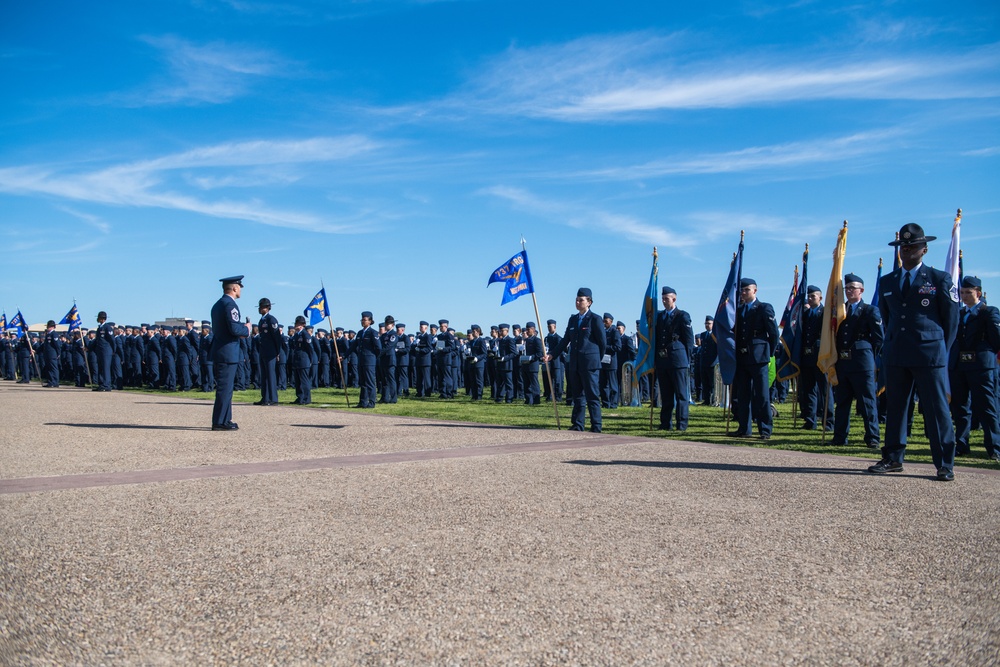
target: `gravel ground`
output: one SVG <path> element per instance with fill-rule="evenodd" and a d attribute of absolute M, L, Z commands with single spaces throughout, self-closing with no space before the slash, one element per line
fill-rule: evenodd
<path fill-rule="evenodd" d="M 0 454 L 0 663 L 20 665 L 357 664 L 447 665 L 646 664 L 924 664 L 987 665 L 1000 663 L 1000 474 L 958 469 L 954 484 L 935 483 L 930 466 L 907 466 L 906 475 L 881 478 L 858 473 L 865 464 L 847 458 L 645 439 L 454 424 L 359 413 L 237 406 L 238 434 L 203 431 L 210 408 L 188 398 L 30 388 L 2 384 L 0 398 L 7 421 Z M 204 479 L 154 483 L 144 471 L 313 458 L 325 460 L 312 470 L 259 474 L 226 474 Z M 133 474 L 130 484 L 27 493 L 12 492 L 9 483 L 23 478 L 98 472 Z M 336 457 L 439 450 L 442 458 L 380 459 L 352 467 L 335 466 Z M 519 452 L 452 457 L 456 448 L 524 445 Z M 547 450 L 555 441 L 576 449 Z"/>

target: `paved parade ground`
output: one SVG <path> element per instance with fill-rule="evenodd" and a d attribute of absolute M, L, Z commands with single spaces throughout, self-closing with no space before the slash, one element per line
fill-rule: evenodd
<path fill-rule="evenodd" d="M 904 474 L 878 477 L 860 473 L 869 460 L 653 439 L 454 423 L 331 409 L 235 406 L 238 432 L 210 432 L 211 402 L 198 395 L 107 393 L 1 384 L 0 397 L 5 423 L 0 451 L 0 664 L 118 665 L 273 664 L 811 664 L 997 664 L 1000 656 L 1000 473 L 957 468 L 955 483 L 938 483 L 929 465 L 907 465 Z"/>

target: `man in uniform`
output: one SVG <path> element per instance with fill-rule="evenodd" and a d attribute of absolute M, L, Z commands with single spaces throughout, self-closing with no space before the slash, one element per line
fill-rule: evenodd
<path fill-rule="evenodd" d="M 535 322 L 530 321 L 525 324 L 524 335 L 524 352 L 521 356 L 520 363 L 523 391 L 526 405 L 539 405 L 541 401 L 538 376 L 540 363 L 544 358 L 543 345 L 537 333 Z"/>
<path fill-rule="evenodd" d="M 294 371 L 294 382 L 296 397 L 294 404 L 307 405 L 311 403 L 311 397 L 312 379 L 311 375 L 312 361 L 312 335 L 304 317 L 300 315 L 295 318 L 294 332 L 289 343 L 290 347 L 292 367 Z"/>
<path fill-rule="evenodd" d="M 557 355 L 552 357 L 549 367 L 549 372 L 543 375 L 544 400 L 549 401 L 553 399 L 553 390 L 555 401 L 562 401 L 563 397 L 564 369 L 564 355 Z M 557 321 L 550 318 L 547 322 L 547 334 L 545 338 L 545 348 L 547 352 L 557 348 L 561 341 L 561 337 L 557 332 Z M 549 373 L 551 377 L 551 387 L 550 384 Z"/>
<path fill-rule="evenodd" d="M 628 335 L 626 325 L 621 321 L 617 321 L 616 326 L 619 333 L 621 344 L 621 350 L 618 356 L 617 363 L 617 379 L 620 386 L 623 376 L 623 369 L 625 364 L 631 362 L 635 371 L 634 365 L 637 354 L 637 343 L 632 336 Z M 624 393 L 619 385 L 619 396 L 618 405 L 627 407 L 628 404 L 622 401 L 621 396 Z"/>
<path fill-rule="evenodd" d="M 953 285 L 949 274 L 924 265 L 922 259 L 933 236 L 926 236 L 921 226 L 909 222 L 901 228 L 898 240 L 888 243 L 899 248 L 901 267 L 881 278 L 879 306 L 885 331 L 884 363 L 886 372 L 886 424 L 882 460 L 868 469 L 872 474 L 902 472 L 907 439 L 906 423 L 910 399 L 915 387 L 918 392 L 938 481 L 954 480 L 953 470 L 956 442 L 948 402 L 948 351 L 954 342 L 958 331 L 959 303 L 951 293 Z"/>
<path fill-rule="evenodd" d="M 1000 311 L 995 307 L 986 305 L 982 300 L 982 286 L 979 277 L 966 276 L 961 283 L 961 298 L 964 306 L 961 310 L 957 337 L 950 354 L 950 384 L 952 392 L 951 407 L 955 425 L 957 454 L 963 456 L 970 455 L 970 435 L 972 419 L 981 425 L 987 455 L 994 461 L 1000 462 L 1000 430 L 996 400 L 995 371 L 997 367 L 997 354 L 1000 350 Z"/>
<path fill-rule="evenodd" d="M 875 372 L 875 358 L 880 354 L 883 338 L 881 317 L 877 309 L 863 302 L 864 281 L 854 273 L 844 276 L 847 311 L 845 319 L 839 325 L 836 338 L 838 357 L 836 364 L 836 372 L 838 383 L 834 389 L 836 399 L 835 428 L 831 445 L 846 445 L 853 404 L 856 400 L 864 425 L 864 442 L 871 449 L 879 448 L 880 435 L 876 399 Z"/>
<path fill-rule="evenodd" d="M 800 360 L 800 372 L 798 380 L 798 401 L 803 420 L 803 430 L 814 430 L 818 419 L 825 414 L 824 428 L 828 431 L 833 430 L 834 410 L 830 388 L 825 374 L 818 369 L 818 356 L 821 337 L 824 306 L 822 292 L 818 286 L 807 285 L 805 307 L 802 318 L 802 348 Z"/>
<path fill-rule="evenodd" d="M 420 321 L 418 332 L 415 337 L 410 353 L 414 358 L 416 397 L 429 397 L 431 393 L 431 375 L 432 353 L 434 342 L 428 330 L 428 321 Z"/>
<path fill-rule="evenodd" d="M 550 351 L 548 360 L 569 350 L 569 355 L 566 367 L 568 393 L 572 399 L 573 405 L 570 430 L 583 431 L 585 427 L 585 410 L 589 413 L 592 432 L 600 433 L 602 429 L 601 400 L 599 380 L 607 343 L 606 331 L 600 317 L 592 311 L 592 290 L 582 286 L 578 291 L 575 304 L 578 312 L 569 317 L 565 333 L 559 345 Z"/>
<path fill-rule="evenodd" d="M 396 323 L 397 338 L 395 346 L 396 364 L 396 386 L 397 396 L 400 395 L 408 397 L 410 394 L 409 390 L 410 386 L 409 376 L 410 362 L 410 340 L 405 331 L 406 327 L 405 323 Z"/>
<path fill-rule="evenodd" d="M 97 317 L 98 327 L 94 349 L 97 357 L 96 380 L 97 387 L 92 390 L 106 392 L 111 391 L 111 367 L 114 348 L 114 324 L 107 321 L 107 315 L 105 311 L 100 311 Z"/>
<path fill-rule="evenodd" d="M 764 440 L 770 439 L 772 428 L 772 418 L 769 399 L 769 362 L 778 343 L 778 333 L 773 306 L 756 299 L 757 285 L 753 278 L 742 278 L 740 282 L 740 294 L 742 303 L 737 307 L 736 330 L 736 371 L 734 379 L 737 430 L 728 435 L 742 438 L 753 437 L 753 421 L 757 422 L 760 437 Z"/>
<path fill-rule="evenodd" d="M 42 356 L 45 367 L 47 381 L 44 386 L 48 387 L 57 388 L 60 386 L 60 358 L 62 350 L 62 344 L 55 330 L 56 324 L 54 320 L 49 320 L 46 325 L 46 330 L 43 342 L 43 352 Z"/>
<path fill-rule="evenodd" d="M 278 320 L 270 313 L 272 305 L 268 298 L 260 298 L 258 305 L 258 311 L 261 317 L 257 327 L 259 335 L 258 343 L 259 351 L 259 367 L 261 398 L 255 405 L 269 406 L 278 404 L 277 367 L 282 341 Z"/>
<path fill-rule="evenodd" d="M 602 356 L 599 380 L 602 407 L 609 409 L 618 407 L 618 398 L 619 390 L 617 357 L 621 350 L 621 336 L 616 327 L 614 317 L 609 313 L 604 313 L 603 322 L 606 340 L 605 350 Z"/>
<path fill-rule="evenodd" d="M 379 365 L 382 377 L 382 394 L 378 403 L 393 404 L 398 402 L 396 371 L 396 346 L 398 335 L 395 328 L 395 321 L 392 315 L 387 315 L 384 320 L 384 331 L 380 336 L 380 344 L 381 350 L 379 358 Z"/>
<path fill-rule="evenodd" d="M 241 296 L 243 275 L 220 279 L 224 293 L 211 309 L 212 327 L 214 333 L 211 354 L 214 370 L 216 386 L 216 395 L 212 418 L 212 431 L 226 431 L 238 429 L 238 425 L 232 421 L 232 397 L 237 367 L 240 362 L 240 340 L 248 337 L 250 332 L 248 327 L 242 322 L 239 308 L 235 300 Z"/>
<path fill-rule="evenodd" d="M 211 322 L 204 319 L 201 323 L 201 331 L 199 341 L 200 372 L 202 391 L 207 393 L 215 390 L 214 367 L 211 356 L 211 349 L 214 338 L 212 331 Z"/>
<path fill-rule="evenodd" d="M 440 397 L 447 399 L 454 398 L 456 389 L 453 373 L 453 364 L 458 348 L 458 342 L 454 335 L 449 328 L 450 322 L 446 319 L 440 319 L 439 324 L 440 331 L 437 335 L 438 365 L 438 384 L 440 388 Z"/>
<path fill-rule="evenodd" d="M 160 356 L 161 352 L 160 337 L 157 331 L 147 323 L 143 323 L 141 327 L 144 332 L 144 347 L 145 353 L 144 360 L 146 380 L 150 389 L 158 389 L 160 385 Z"/>
<path fill-rule="evenodd" d="M 677 295 L 673 287 L 663 286 L 661 297 L 664 308 L 657 316 L 655 350 L 655 372 L 661 404 L 659 430 L 686 431 L 689 419 L 690 373 L 691 360 L 694 344 L 694 337 L 690 314 L 676 307 Z"/>
<path fill-rule="evenodd" d="M 509 335 L 509 323 L 500 323 L 498 327 L 498 337 L 496 357 L 497 387 L 497 392 L 493 399 L 497 403 L 504 402 L 509 404 L 513 402 L 514 396 L 513 374 L 515 361 L 517 354 L 517 344 L 515 338 Z"/>
<path fill-rule="evenodd" d="M 373 316 L 370 311 L 364 311 L 361 316 L 362 329 L 358 332 L 352 343 L 352 352 L 356 353 L 358 361 L 358 371 L 360 390 L 359 400 L 356 406 L 357 408 L 370 409 L 375 407 L 376 397 L 376 368 L 381 350 L 380 340 L 377 331 L 372 328 Z"/>
<path fill-rule="evenodd" d="M 171 327 L 164 325 L 161 330 L 162 336 L 160 345 L 161 349 L 162 379 L 163 377 L 162 388 L 168 391 L 176 391 L 176 374 L 177 342 L 176 338 L 172 333 Z"/>

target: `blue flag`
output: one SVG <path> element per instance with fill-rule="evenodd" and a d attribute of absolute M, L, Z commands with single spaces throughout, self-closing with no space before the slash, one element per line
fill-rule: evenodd
<path fill-rule="evenodd" d="M 883 266 L 882 259 L 880 258 L 878 267 L 877 271 L 877 275 L 875 283 L 876 288 L 872 297 L 870 305 L 873 307 L 878 308 L 880 296 L 879 284 L 881 280 L 882 274 L 882 270 Z"/>
<path fill-rule="evenodd" d="M 783 326 L 779 345 L 776 351 L 776 358 L 775 379 L 779 381 L 789 380 L 799 375 L 800 371 L 801 357 L 802 329 L 805 301 L 807 296 L 806 291 L 808 284 L 807 274 L 808 246 L 803 254 L 802 267 L 802 275 L 792 300 L 783 316 Z"/>
<path fill-rule="evenodd" d="M 15 329 L 17 337 L 20 337 L 26 328 L 25 321 L 19 309 L 15 316 L 11 320 L 7 328 L 8 330 Z"/>
<path fill-rule="evenodd" d="M 655 372 L 655 328 L 658 309 L 658 270 L 656 256 L 654 252 L 654 259 L 648 286 L 644 297 L 641 315 L 638 321 L 638 336 L 637 355 L 634 363 L 636 378 Z"/>
<path fill-rule="evenodd" d="M 488 285 L 497 282 L 505 283 L 504 292 L 501 305 L 504 305 L 526 294 L 534 292 L 526 250 L 524 250 L 509 259 L 506 263 L 499 267 L 491 274 Z"/>
<path fill-rule="evenodd" d="M 735 376 L 736 366 L 736 309 L 739 296 L 739 285 L 741 278 L 744 246 L 741 238 L 738 251 L 733 258 L 729 274 L 716 311 L 712 335 L 717 344 L 719 369 L 724 385 L 732 385 Z"/>
<path fill-rule="evenodd" d="M 70 310 L 59 323 L 61 325 L 65 324 L 69 325 L 68 330 L 71 332 L 79 329 L 81 325 L 80 316 L 75 302 Z"/>
<path fill-rule="evenodd" d="M 324 286 L 315 296 L 303 312 L 310 325 L 314 326 L 325 318 L 329 317 L 330 313 L 325 292 Z"/>

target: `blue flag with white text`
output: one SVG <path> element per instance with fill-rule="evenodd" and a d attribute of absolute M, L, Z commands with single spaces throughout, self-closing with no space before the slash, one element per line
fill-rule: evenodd
<path fill-rule="evenodd" d="M 19 309 L 15 316 L 11 320 L 7 327 L 8 330 L 15 329 L 17 337 L 20 337 L 27 328 L 23 316 Z"/>
<path fill-rule="evenodd" d="M 329 317 L 330 313 L 325 292 L 324 286 L 315 296 L 303 312 L 310 325 L 314 326 L 325 318 Z"/>
<path fill-rule="evenodd" d="M 512 257 L 505 263 L 499 267 L 491 274 L 488 285 L 498 281 L 504 283 L 504 292 L 501 305 L 504 305 L 526 294 L 534 292 L 526 250 L 520 252 Z"/>
<path fill-rule="evenodd" d="M 64 325 L 62 324 L 69 325 L 67 330 L 71 332 L 79 329 L 81 325 L 80 316 L 75 302 L 70 310 L 58 324 Z"/>

